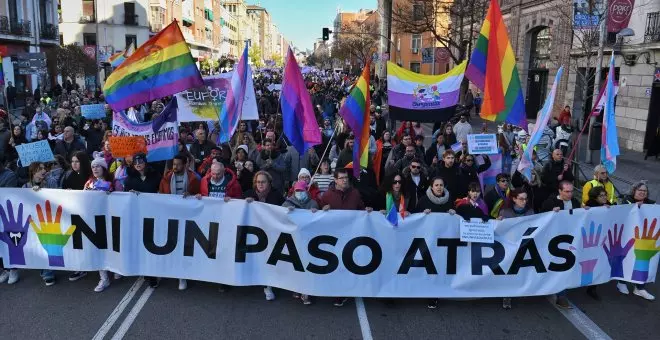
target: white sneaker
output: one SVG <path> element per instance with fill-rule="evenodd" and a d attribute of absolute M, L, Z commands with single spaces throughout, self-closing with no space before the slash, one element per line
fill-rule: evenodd
<path fill-rule="evenodd" d="M 267 301 L 271 301 L 275 299 L 275 295 L 271 287 L 269 286 L 268 286 L 264 288 L 264 291 L 265 297 Z"/>
<path fill-rule="evenodd" d="M 187 288 L 187 281 L 184 279 L 179 279 L 179 283 L 178 288 L 180 291 L 186 290 Z"/>
<path fill-rule="evenodd" d="M 96 287 L 94 289 L 95 292 L 103 292 L 110 284 L 109 280 L 100 280 Z"/>
<path fill-rule="evenodd" d="M 9 271 L 7 270 L 2 270 L 2 272 L 0 272 L 0 283 L 3 283 L 7 281 L 9 277 Z"/>
<path fill-rule="evenodd" d="M 633 294 L 641 297 L 649 301 L 651 301 L 655 300 L 655 297 L 649 293 L 644 289 L 639 289 L 635 288 L 633 292 Z"/>
<path fill-rule="evenodd" d="M 9 272 L 8 279 L 7 283 L 11 285 L 19 281 L 19 273 L 17 269 L 10 269 Z"/>
<path fill-rule="evenodd" d="M 627 285 L 624 283 L 617 283 L 617 288 L 620 293 L 624 295 L 629 295 L 629 291 Z"/>

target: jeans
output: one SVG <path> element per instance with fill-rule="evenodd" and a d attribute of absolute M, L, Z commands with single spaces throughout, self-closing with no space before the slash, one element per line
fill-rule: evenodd
<path fill-rule="evenodd" d="M 55 276 L 53 271 L 51 270 L 42 270 L 40 274 L 43 280 L 50 279 L 54 279 Z"/>

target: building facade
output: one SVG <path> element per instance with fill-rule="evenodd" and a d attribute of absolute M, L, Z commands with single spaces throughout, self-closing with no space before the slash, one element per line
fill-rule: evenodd
<path fill-rule="evenodd" d="M 63 45 L 74 44 L 82 46 L 90 58 L 97 60 L 98 64 L 106 62 L 108 57 L 117 51 L 122 51 L 132 44 L 138 46 L 148 40 L 150 35 L 150 28 L 151 6 L 149 0 L 141 0 L 129 2 L 116 0 L 60 0 L 60 7 L 61 19 L 59 25 L 60 40 Z M 100 66 L 98 76 L 88 75 L 85 80 L 85 87 L 92 88 L 96 85 L 102 86 L 110 68 Z"/>
<path fill-rule="evenodd" d="M 6 0 L 0 2 L 0 58 L 2 58 L 2 73 L 4 77 L 4 83 L 12 82 L 16 88 L 19 96 L 18 102 L 28 93 L 32 93 L 41 85 L 45 88 L 49 88 L 54 81 L 53 76 L 46 73 L 45 58 L 43 61 L 44 65 L 37 70 L 19 67 L 17 59 L 25 57 L 29 53 L 42 53 L 58 45 L 60 41 L 58 30 L 58 4 L 56 0 Z M 0 101 L 4 104 L 4 96 Z"/>

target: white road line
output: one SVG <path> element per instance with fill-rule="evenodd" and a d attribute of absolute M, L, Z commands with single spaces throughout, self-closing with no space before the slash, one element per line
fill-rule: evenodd
<path fill-rule="evenodd" d="M 582 312 L 579 308 L 569 301 L 570 305 L 574 308 L 570 309 L 566 309 L 556 306 L 555 299 L 549 296 L 548 301 L 567 319 L 588 339 L 596 339 L 611 340 L 612 338 Z"/>
<path fill-rule="evenodd" d="M 102 340 L 113 326 L 124 311 L 135 295 L 143 285 L 144 279 L 140 276 L 134 283 L 129 290 L 111 313 L 103 324 L 94 336 L 92 340 Z"/>
<path fill-rule="evenodd" d="M 147 287 L 142 294 L 113 336 L 111 340 L 122 340 L 128 330 L 146 303 L 147 301 L 154 291 L 155 288 Z"/>
<path fill-rule="evenodd" d="M 363 299 L 360 297 L 355 298 L 357 313 L 362 334 L 362 338 L 365 340 L 373 340 L 373 339 L 368 319 L 366 310 Z"/>

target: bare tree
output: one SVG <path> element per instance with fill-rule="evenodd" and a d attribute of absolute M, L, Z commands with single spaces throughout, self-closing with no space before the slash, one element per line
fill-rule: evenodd
<path fill-rule="evenodd" d="M 88 75 L 96 74 L 97 70 L 96 61 L 84 53 L 82 47 L 74 44 L 68 44 L 70 45 L 58 46 L 52 49 L 47 49 L 46 54 L 48 59 L 57 61 L 55 63 L 56 70 L 51 74 L 60 74 L 63 79 L 71 78 L 73 81 L 77 77 L 81 77 Z"/>
<path fill-rule="evenodd" d="M 572 0 L 555 0 L 544 5 L 551 13 L 563 23 L 570 23 L 567 27 L 571 28 L 570 41 L 571 49 L 569 54 L 570 62 L 570 72 L 576 74 L 576 86 L 581 86 L 581 92 L 574 97 L 574 103 L 578 102 L 578 106 L 574 111 L 588 114 L 592 107 L 586 107 L 588 100 L 594 97 L 599 89 L 592 92 L 590 84 L 596 84 L 596 67 L 600 67 L 598 57 L 600 33 L 600 26 L 606 20 L 605 13 L 602 7 L 602 0 L 582 0 L 579 5 Z M 558 54 L 554 54 L 551 59 L 556 59 Z"/>
<path fill-rule="evenodd" d="M 332 54 L 333 57 L 342 61 L 347 59 L 352 60 L 356 60 L 360 65 L 364 66 L 372 57 L 377 50 L 379 39 L 379 31 L 375 24 L 355 21 L 342 26 L 342 31 L 335 35 L 335 40 L 333 45 Z"/>
<path fill-rule="evenodd" d="M 457 63 L 470 57 L 470 52 L 479 32 L 489 4 L 488 0 L 463 0 L 459 1 L 445 0 L 415 0 L 399 2 L 393 6 L 392 17 L 393 28 L 395 33 L 404 33 L 417 34 L 430 33 L 441 46 L 447 48 L 453 61 Z"/>

